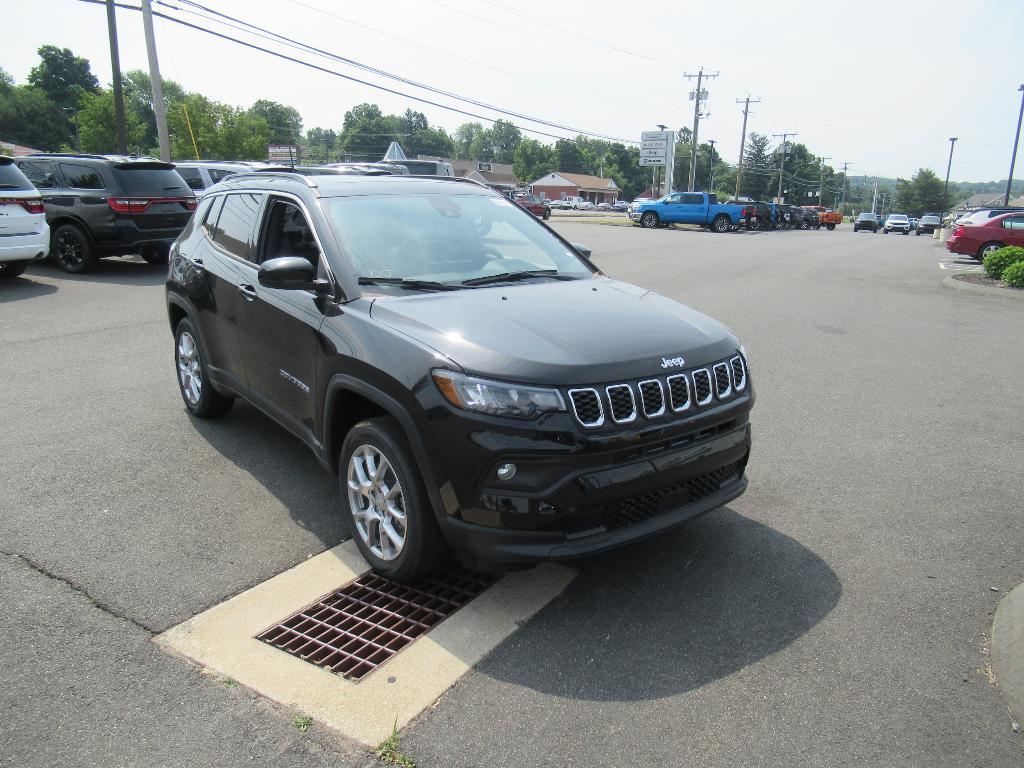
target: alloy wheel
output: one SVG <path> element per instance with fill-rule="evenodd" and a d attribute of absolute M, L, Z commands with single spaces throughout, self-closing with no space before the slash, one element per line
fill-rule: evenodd
<path fill-rule="evenodd" d="M 60 233 L 56 243 L 57 256 L 62 265 L 69 268 L 74 269 L 81 266 L 84 259 L 83 248 L 83 244 L 78 236 L 72 232 L 67 230 Z"/>
<path fill-rule="evenodd" d="M 354 450 L 349 461 L 347 471 L 348 501 L 357 533 L 373 554 L 385 561 L 395 560 L 401 553 L 404 547 L 408 530 L 405 499 L 399 478 L 391 463 L 381 451 L 372 445 L 364 444 Z"/>
<path fill-rule="evenodd" d="M 179 338 L 177 348 L 177 360 L 179 376 L 182 392 L 188 404 L 193 407 L 197 406 L 202 394 L 202 380 L 200 360 L 198 347 L 193 337 L 188 331 L 183 331 Z"/>

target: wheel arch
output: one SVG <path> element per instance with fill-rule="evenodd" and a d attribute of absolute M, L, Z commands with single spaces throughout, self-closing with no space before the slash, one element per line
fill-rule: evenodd
<path fill-rule="evenodd" d="M 51 232 L 51 243 L 55 232 L 60 227 L 69 224 L 73 225 L 82 231 L 91 244 L 95 246 L 96 241 L 88 225 L 81 219 L 72 215 L 63 214 L 47 221 Z"/>
<path fill-rule="evenodd" d="M 378 416 L 390 416 L 396 420 L 408 442 L 421 475 L 434 513 L 439 518 L 444 516 L 444 506 L 434 470 L 429 458 L 426 446 L 412 416 L 404 405 L 389 394 L 362 380 L 343 374 L 335 374 L 326 385 L 323 410 L 323 462 L 334 472 L 340 471 L 338 464 L 340 450 L 347 434 L 353 425 L 367 418 Z"/>

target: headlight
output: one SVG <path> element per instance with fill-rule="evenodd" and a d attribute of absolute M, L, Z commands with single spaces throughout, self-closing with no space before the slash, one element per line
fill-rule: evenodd
<path fill-rule="evenodd" d="M 564 411 L 565 405 L 561 394 L 556 390 L 482 379 L 446 370 L 434 370 L 432 376 L 440 391 L 451 404 L 464 409 L 493 415 L 523 418 L 534 418 L 542 413 Z"/>

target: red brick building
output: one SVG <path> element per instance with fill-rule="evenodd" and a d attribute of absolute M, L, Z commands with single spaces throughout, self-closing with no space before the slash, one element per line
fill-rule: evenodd
<path fill-rule="evenodd" d="M 530 185 L 533 193 L 543 199 L 561 199 L 567 197 L 580 197 L 595 203 L 607 202 L 612 203 L 616 201 L 620 190 L 611 178 L 564 172 L 553 172 L 538 179 Z"/>

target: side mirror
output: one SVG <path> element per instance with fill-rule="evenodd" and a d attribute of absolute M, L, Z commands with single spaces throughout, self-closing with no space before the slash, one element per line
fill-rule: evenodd
<path fill-rule="evenodd" d="M 571 243 L 571 246 L 582 256 L 588 260 L 591 258 L 592 250 L 583 244 L 575 243 Z"/>
<path fill-rule="evenodd" d="M 258 279 L 261 286 L 268 288 L 287 290 L 309 290 L 320 294 L 329 292 L 330 286 L 328 281 L 316 278 L 316 267 L 307 258 L 289 256 L 270 259 L 262 264 L 258 272 Z"/>

